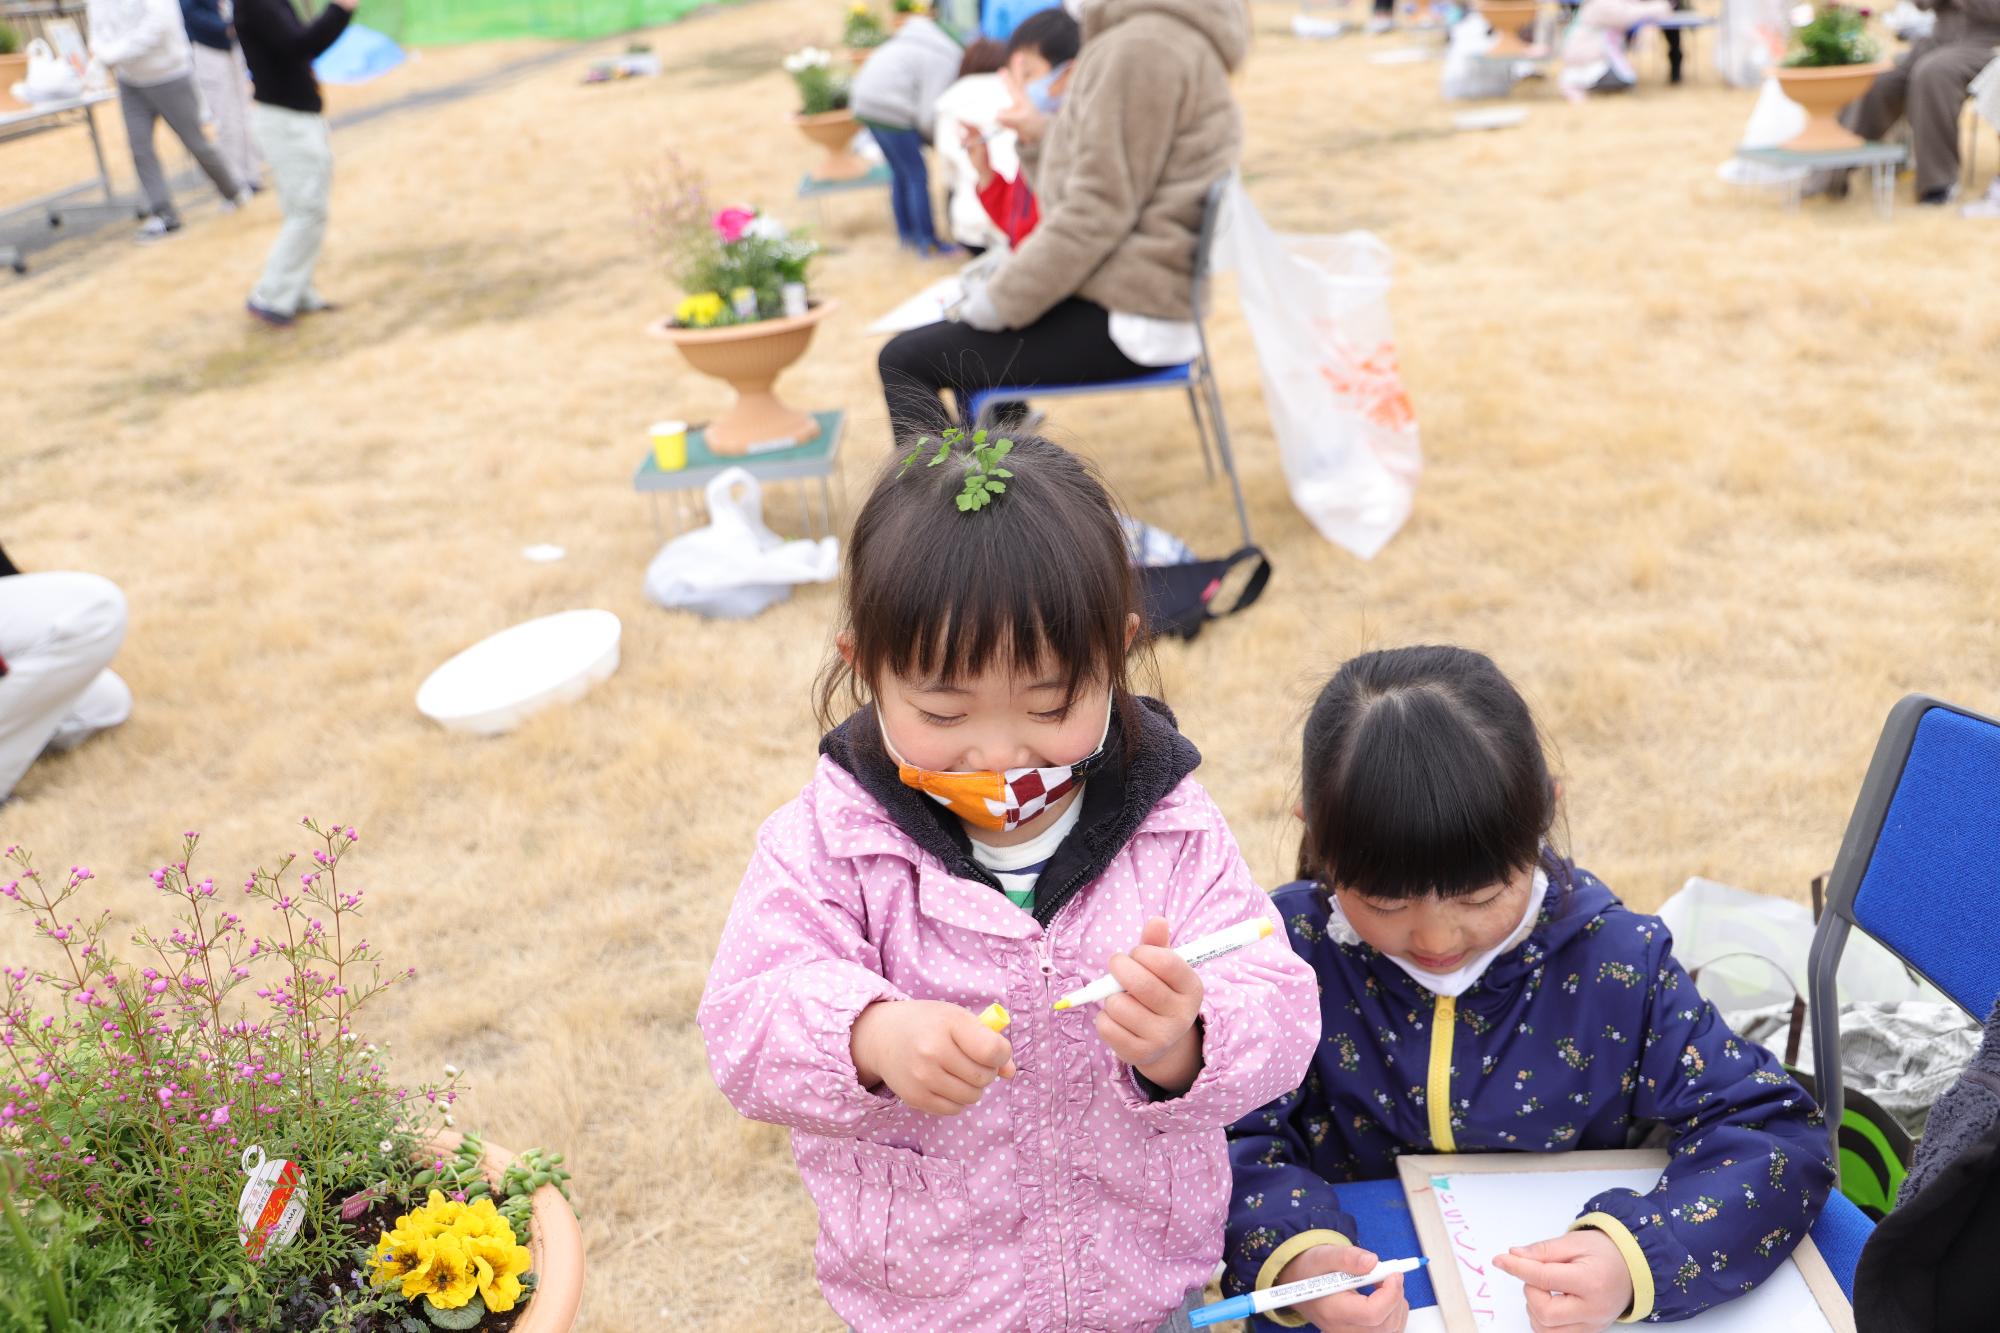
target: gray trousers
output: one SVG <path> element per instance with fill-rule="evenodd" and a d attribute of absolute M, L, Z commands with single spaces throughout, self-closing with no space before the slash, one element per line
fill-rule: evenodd
<path fill-rule="evenodd" d="M 1842 111 L 1841 120 L 1847 128 L 1869 140 L 1879 140 L 1907 113 L 1915 141 L 1916 188 L 1919 196 L 1948 189 L 1957 183 L 1960 165 L 1959 123 L 1971 81 L 1994 56 L 1993 45 L 1969 42 L 1943 44 L 1927 39 L 1920 41 L 1888 71 L 1877 79 L 1868 93 Z"/>
<path fill-rule="evenodd" d="M 156 85 L 136 86 L 119 81 L 120 104 L 135 167 L 151 213 L 171 223 L 179 219 L 162 165 L 154 147 L 155 122 L 161 118 L 184 144 L 225 199 L 234 199 L 241 187 L 213 143 L 206 136 L 202 128 L 200 99 L 191 73 Z"/>
<path fill-rule="evenodd" d="M 312 284 L 327 226 L 333 161 L 327 123 L 322 115 L 258 103 L 252 106 L 251 127 L 273 181 L 284 220 L 251 298 L 260 307 L 289 317 L 325 305 Z"/>

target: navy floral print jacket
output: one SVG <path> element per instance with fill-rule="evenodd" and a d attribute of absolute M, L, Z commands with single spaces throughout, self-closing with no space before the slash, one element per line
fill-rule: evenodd
<path fill-rule="evenodd" d="M 1809 1229 L 1834 1181 L 1824 1120 L 1815 1104 L 1766 1049 L 1733 1035 L 1673 957 L 1669 932 L 1658 918 L 1629 911 L 1594 875 L 1546 856 L 1550 885 L 1536 926 L 1457 1000 L 1433 995 L 1372 947 L 1330 939 L 1326 897 L 1315 884 L 1296 882 L 1275 894 L 1294 950 L 1312 964 L 1321 984 L 1322 1040 L 1302 1087 L 1240 1120 L 1230 1131 L 1233 1184 L 1224 1285 L 1232 1296 L 1271 1283 L 1293 1257 L 1315 1244 L 1368 1243 L 1339 1204 L 1337 1182 L 1393 1178 L 1396 1158 L 1405 1153 L 1555 1151 L 1632 1147 L 1655 1125 L 1667 1134 L 1672 1160 L 1652 1192 L 1608 1191 L 1584 1203 L 1577 1222 L 1609 1234 L 1633 1271 L 1635 1300 L 1624 1322 L 1684 1319 L 1748 1290 L 1771 1273 Z"/>

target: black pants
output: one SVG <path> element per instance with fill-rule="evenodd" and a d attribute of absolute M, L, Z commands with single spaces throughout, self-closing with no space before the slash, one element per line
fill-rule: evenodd
<path fill-rule="evenodd" d="M 985 333 L 954 322 L 943 322 L 900 333 L 886 344 L 877 358 L 891 425 L 897 443 L 959 423 L 970 430 L 969 405 L 973 393 L 998 385 L 1030 387 L 1040 384 L 1084 384 L 1132 378 L 1148 370 L 1127 358 L 1109 336 L 1109 313 L 1097 304 L 1072 296 L 1057 305 L 1032 326 L 999 333 Z M 958 423 L 939 396 L 948 389 L 954 397 Z"/>

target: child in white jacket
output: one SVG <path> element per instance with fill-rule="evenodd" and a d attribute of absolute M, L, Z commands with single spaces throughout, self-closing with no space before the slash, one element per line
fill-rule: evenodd
<path fill-rule="evenodd" d="M 93 59 L 114 73 L 134 164 L 149 210 L 137 237 L 142 243 L 159 240 L 179 230 L 182 224 L 153 142 L 156 121 L 163 118 L 209 177 L 229 208 L 238 207 L 250 199 L 203 130 L 192 54 L 178 0 L 88 0 L 87 13 Z"/>

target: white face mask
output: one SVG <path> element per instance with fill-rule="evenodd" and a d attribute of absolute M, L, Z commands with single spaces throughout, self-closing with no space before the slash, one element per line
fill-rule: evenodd
<path fill-rule="evenodd" d="M 1497 945 L 1469 960 L 1449 973 L 1440 974 L 1427 971 L 1402 958 L 1384 954 L 1386 958 L 1424 987 L 1440 997 L 1457 998 L 1470 988 L 1499 956 L 1522 943 L 1531 932 L 1547 894 L 1548 880 L 1545 872 L 1537 868 L 1522 918 L 1513 931 Z M 1332 895 L 1327 932 L 1337 944 L 1358 945 L 1364 942 L 1347 919 L 1336 895 Z"/>

